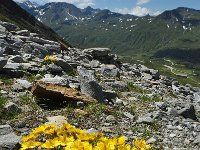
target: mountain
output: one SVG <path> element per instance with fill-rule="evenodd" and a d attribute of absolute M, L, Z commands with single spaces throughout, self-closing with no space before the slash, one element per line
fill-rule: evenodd
<path fill-rule="evenodd" d="M 43 6 L 38 6 L 35 10 L 39 13 L 35 15 L 36 18 L 45 24 L 52 27 L 56 32 L 73 45 L 83 48 L 96 47 L 102 46 L 111 48 L 117 54 L 139 58 L 146 56 L 159 57 L 171 57 L 177 59 L 182 59 L 185 61 L 193 61 L 197 62 L 200 61 L 200 11 L 193 9 L 181 7 L 173 10 L 168 10 L 157 16 L 149 16 L 139 17 L 132 15 L 125 15 L 112 12 L 109 10 L 94 9 L 90 7 L 84 9 L 80 9 L 71 4 L 65 3 L 48 3 Z M 26 9 L 20 4 L 19 4 L 22 8 Z"/>
<path fill-rule="evenodd" d="M 0 0 L 0 20 L 3 21 L 14 23 L 20 27 L 20 28 L 29 30 L 29 31 L 37 33 L 48 39 L 62 42 L 68 45 L 70 45 L 65 42 L 64 42 L 62 38 L 50 28 L 39 21 L 33 16 L 28 13 L 11 0 Z M 38 6 L 33 4 L 26 2 L 22 4 L 25 6 L 28 5 L 33 6 L 28 8 L 35 8 Z"/>

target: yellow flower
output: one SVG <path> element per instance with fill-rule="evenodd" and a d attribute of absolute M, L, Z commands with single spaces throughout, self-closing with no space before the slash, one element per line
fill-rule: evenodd
<path fill-rule="evenodd" d="M 46 140 L 46 142 L 40 146 L 43 148 L 49 149 L 52 148 L 56 147 L 61 144 L 57 141 L 59 140 L 53 140 L 49 139 L 51 140 Z"/>
<path fill-rule="evenodd" d="M 20 150 L 32 149 L 37 147 L 41 145 L 41 143 L 40 142 L 32 141 L 28 141 L 21 143 L 21 146 Z"/>
<path fill-rule="evenodd" d="M 26 136 L 23 136 L 22 139 L 23 142 L 31 141 L 36 140 L 34 139 L 38 136 L 34 134 L 30 134 Z"/>
<path fill-rule="evenodd" d="M 46 61 L 50 59 L 50 56 L 48 55 L 46 55 L 44 59 Z"/>
<path fill-rule="evenodd" d="M 54 61 L 57 61 L 57 57 L 54 55 L 50 58 Z"/>
<path fill-rule="evenodd" d="M 117 144 L 120 145 L 124 144 L 125 142 L 125 138 L 122 136 L 117 139 Z"/>
<path fill-rule="evenodd" d="M 60 142 L 61 147 L 62 146 L 66 146 L 68 142 L 69 143 L 74 142 L 74 138 L 71 136 L 72 137 L 63 136 L 59 136 L 58 139 Z"/>
<path fill-rule="evenodd" d="M 134 142 L 134 145 L 136 149 L 132 149 L 135 150 L 149 150 L 151 148 L 150 145 L 147 145 L 144 139 L 143 141 L 142 139 L 140 140 L 136 139 Z"/>

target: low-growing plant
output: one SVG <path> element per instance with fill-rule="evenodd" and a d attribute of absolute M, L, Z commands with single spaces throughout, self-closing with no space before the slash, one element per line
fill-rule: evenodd
<path fill-rule="evenodd" d="M 142 139 L 135 139 L 135 141 L 133 141 L 134 145 L 134 146 L 127 144 L 126 145 L 125 139 L 123 136 L 111 138 L 108 138 L 103 135 L 103 133 L 88 133 L 83 130 L 76 128 L 69 124 L 63 124 L 63 126 L 59 127 L 53 124 L 46 124 L 33 129 L 32 131 L 29 135 L 25 136 L 22 137 L 21 148 L 21 150 L 34 149 L 46 149 L 67 150 L 150 150 L 150 145 L 147 145 L 145 141 Z"/>
<path fill-rule="evenodd" d="M 157 102 L 161 101 L 161 98 L 158 96 L 151 96 L 153 97 L 146 95 L 142 95 L 138 96 L 138 98 L 139 99 L 145 102 Z"/>
<path fill-rule="evenodd" d="M 43 63 L 49 64 L 53 64 L 57 61 L 57 57 L 55 55 L 51 56 L 47 55 L 44 57 L 44 62 Z"/>
<path fill-rule="evenodd" d="M 12 85 L 13 83 L 13 79 L 3 75 L 0 75 L 0 81 L 4 83 L 6 85 Z"/>
<path fill-rule="evenodd" d="M 6 97 L 0 96 L 0 110 L 2 110 L 5 104 L 8 100 L 8 98 Z"/>
<path fill-rule="evenodd" d="M 71 69 L 71 70 L 66 71 L 66 74 L 73 77 L 77 76 L 78 73 L 77 72 L 75 69 Z"/>
<path fill-rule="evenodd" d="M 147 90 L 135 85 L 131 82 L 129 82 L 127 83 L 129 91 L 133 91 L 139 93 L 148 94 L 152 93 L 151 92 Z"/>
<path fill-rule="evenodd" d="M 19 96 L 20 100 L 20 103 L 24 105 L 29 105 L 33 110 L 34 108 L 34 110 L 38 108 L 38 106 L 34 100 L 34 97 L 30 95 L 27 93 L 23 95 L 21 95 Z"/>

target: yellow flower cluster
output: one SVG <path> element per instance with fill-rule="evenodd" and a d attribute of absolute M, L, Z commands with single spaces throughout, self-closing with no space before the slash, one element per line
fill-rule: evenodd
<path fill-rule="evenodd" d="M 48 55 L 44 57 L 44 60 L 47 62 L 49 62 L 53 64 L 57 61 L 57 57 L 55 55 L 51 56 Z"/>
<path fill-rule="evenodd" d="M 68 150 L 150 150 L 150 146 L 146 144 L 147 143 L 143 140 L 138 140 L 137 138 L 134 142 L 134 147 L 131 147 L 131 145 L 125 143 L 125 139 L 123 136 L 119 137 L 115 137 L 111 139 L 104 137 L 102 133 L 87 133 L 83 130 L 76 128 L 75 128 L 69 124 L 63 124 L 63 126 L 59 127 L 59 128 L 54 125 L 48 125 L 46 124 L 34 129 L 33 129 L 31 133 L 29 135 L 22 137 L 21 148 L 21 150 L 32 149 L 47 149 Z"/>

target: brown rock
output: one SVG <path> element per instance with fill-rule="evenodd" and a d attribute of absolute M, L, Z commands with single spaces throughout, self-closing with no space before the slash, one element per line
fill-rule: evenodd
<path fill-rule="evenodd" d="M 88 103 L 97 102 L 97 100 L 96 100 L 91 97 L 85 95 L 78 91 L 74 89 L 58 85 L 50 84 L 48 84 L 42 81 L 35 81 L 33 84 L 31 92 L 37 97 L 39 98 L 43 98 L 50 99 L 58 101 L 67 101 L 71 102 L 76 101 L 80 101 Z"/>

